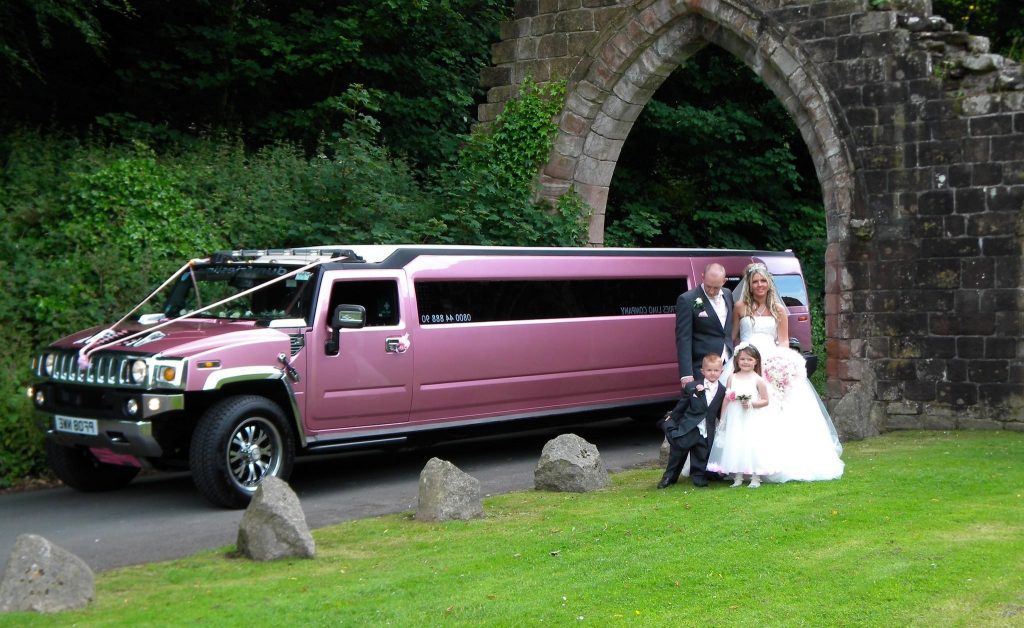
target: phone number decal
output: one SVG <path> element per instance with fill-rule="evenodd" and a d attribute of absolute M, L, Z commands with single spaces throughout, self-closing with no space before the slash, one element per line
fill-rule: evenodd
<path fill-rule="evenodd" d="M 465 313 L 458 313 L 456 314 L 421 314 L 420 317 L 421 324 L 435 324 L 472 322 L 472 318 L 471 314 Z"/>

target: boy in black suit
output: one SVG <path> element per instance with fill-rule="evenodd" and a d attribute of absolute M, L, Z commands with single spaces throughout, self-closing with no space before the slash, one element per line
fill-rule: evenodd
<path fill-rule="evenodd" d="M 662 489 L 676 483 L 688 454 L 690 457 L 690 475 L 692 483 L 699 488 L 709 486 L 705 473 L 717 421 L 720 416 L 726 389 L 718 380 L 722 373 L 723 363 L 722 357 L 715 353 L 709 353 L 703 357 L 701 369 L 703 380 L 687 382 L 684 386 L 682 398 L 660 424 L 670 444 L 670 453 L 667 467 L 656 488 Z"/>

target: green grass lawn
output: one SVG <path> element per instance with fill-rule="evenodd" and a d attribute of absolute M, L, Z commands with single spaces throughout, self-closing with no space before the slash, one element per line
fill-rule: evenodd
<path fill-rule="evenodd" d="M 416 522 L 409 513 L 344 523 L 315 531 L 317 559 L 256 563 L 234 556 L 230 547 L 171 562 L 119 569 L 98 575 L 96 600 L 86 610 L 47 616 L 22 613 L 0 615 L 0 625 L 390 625 L 737 625 L 814 625 L 1024 626 L 1024 434 L 1005 432 L 903 432 L 846 445 L 846 474 L 840 481 L 730 489 L 725 483 L 697 491 L 683 482 L 666 490 L 654 490 L 661 469 L 640 469 L 613 475 L 610 489 L 588 494 L 521 492 L 485 499 L 485 519 L 437 524 Z"/>

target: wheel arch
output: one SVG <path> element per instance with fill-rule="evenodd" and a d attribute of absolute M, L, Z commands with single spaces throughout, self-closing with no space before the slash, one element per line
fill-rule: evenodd
<path fill-rule="evenodd" d="M 285 377 L 271 378 L 260 377 L 246 380 L 237 380 L 222 385 L 214 390 L 207 390 L 191 394 L 189 401 L 190 414 L 198 420 L 212 405 L 225 398 L 246 395 L 254 395 L 264 397 L 275 403 L 285 415 L 287 426 L 295 440 L 298 449 L 305 449 L 307 442 L 303 428 L 303 417 L 294 390 Z"/>

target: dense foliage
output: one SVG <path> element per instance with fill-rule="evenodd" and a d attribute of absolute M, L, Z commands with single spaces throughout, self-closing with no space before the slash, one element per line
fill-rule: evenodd
<path fill-rule="evenodd" d="M 933 0 L 932 4 L 934 13 L 946 17 L 957 29 L 991 38 L 992 51 L 1020 61 L 1024 61 L 1024 7 L 1019 0 Z"/>
<path fill-rule="evenodd" d="M 607 219 L 608 243 L 633 246 L 699 246 L 779 249 L 792 248 L 805 260 L 810 283 L 820 290 L 820 264 L 824 251 L 825 222 L 820 189 L 803 141 L 781 104 L 742 63 L 721 49 L 709 47 L 688 61 L 667 79 L 638 119 L 623 150 L 611 187 Z"/>
<path fill-rule="evenodd" d="M 479 69 L 489 61 L 489 44 L 496 39 L 498 22 L 510 11 L 508 0 L 434 0 L 325 3 L 317 0 L 222 2 L 218 0 L 131 3 L 126 0 L 6 0 L 0 8 L 0 82 L 19 88 L 0 92 L 0 120 L 35 125 L 56 123 L 66 128 L 85 129 L 100 124 L 111 133 L 165 140 L 204 131 L 230 129 L 252 148 L 276 140 L 299 141 L 307 151 L 343 128 L 354 89 L 380 122 L 382 136 L 392 152 L 421 165 L 454 156 L 480 93 Z"/>

